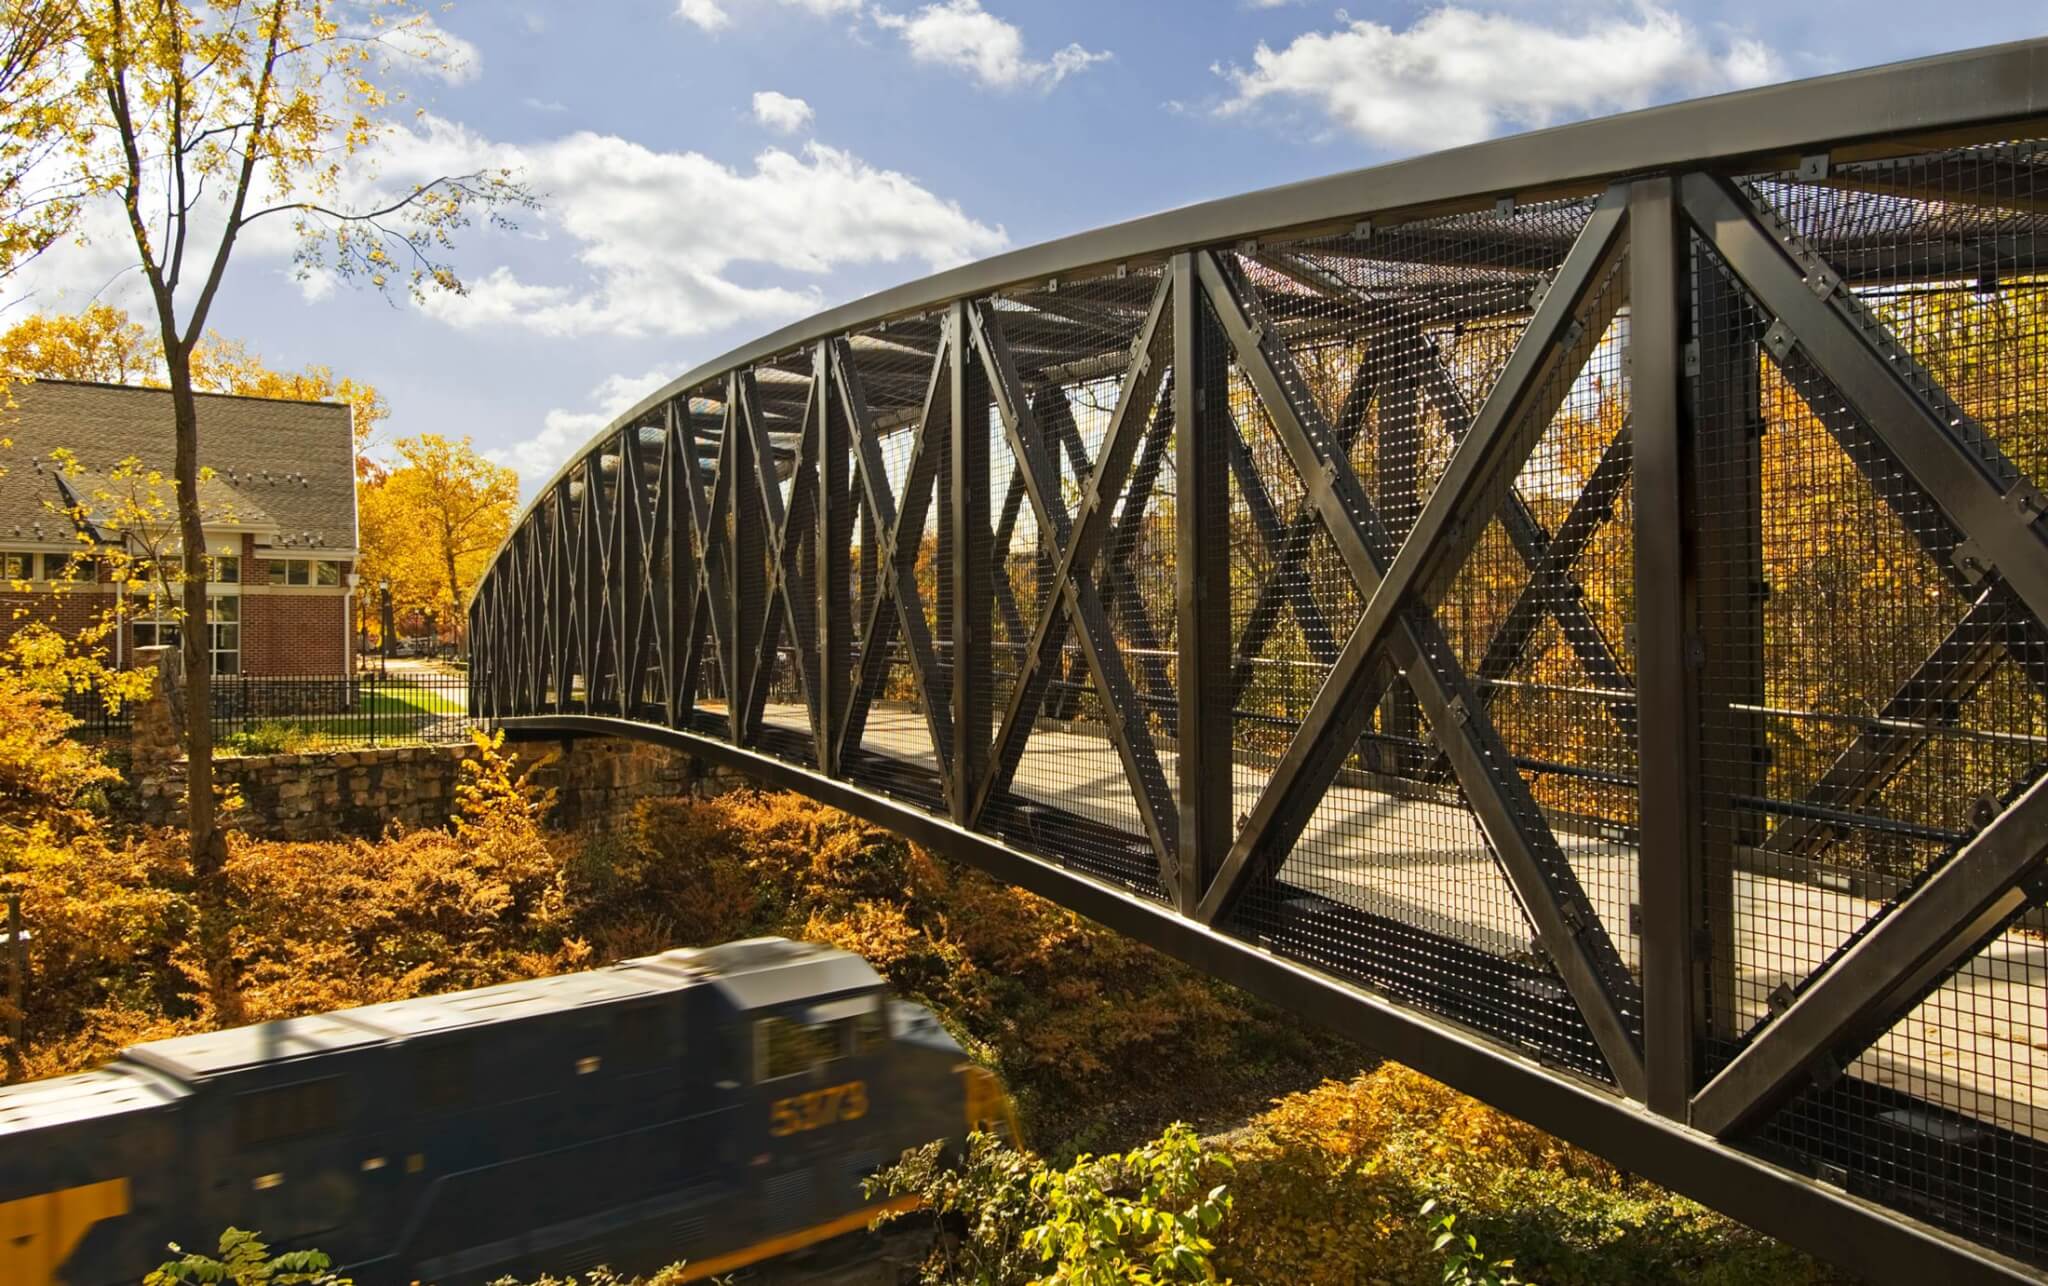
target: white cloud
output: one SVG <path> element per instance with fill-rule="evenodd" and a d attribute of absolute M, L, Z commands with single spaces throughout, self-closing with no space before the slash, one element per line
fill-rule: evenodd
<path fill-rule="evenodd" d="M 679 0 L 677 11 L 678 16 L 707 31 L 717 31 L 730 25 L 730 15 L 714 0 Z"/>
<path fill-rule="evenodd" d="M 1006 90 L 1029 86 L 1051 87 L 1069 75 L 1112 57 L 1110 53 L 1090 51 L 1075 43 L 1053 53 L 1048 60 L 1027 58 L 1020 28 L 984 10 L 979 0 L 940 0 L 909 16 L 876 11 L 876 23 L 899 33 L 915 60 L 965 71 L 986 87 Z"/>
<path fill-rule="evenodd" d="M 611 375 L 589 392 L 590 406 L 582 410 L 556 408 L 546 412 L 540 432 L 506 447 L 487 450 L 483 454 L 492 461 L 515 469 L 520 474 L 523 490 L 530 494 L 582 445 L 622 413 L 664 385 L 680 371 L 672 371 L 651 371 L 639 376 Z"/>
<path fill-rule="evenodd" d="M 857 17 L 865 10 L 865 0 L 678 0 L 676 15 L 706 31 L 718 31 L 730 26 L 733 20 L 732 10 L 763 9 L 769 2 L 800 8 L 818 17 L 829 17 L 841 14 Z"/>
<path fill-rule="evenodd" d="M 752 110 L 755 121 L 780 133 L 792 133 L 810 123 L 814 117 L 814 111 L 805 100 L 785 95 L 775 91 L 759 91 L 752 95 Z"/>
<path fill-rule="evenodd" d="M 731 325 L 785 320 L 821 307 L 823 295 L 807 280 L 847 265 L 912 260 L 933 270 L 992 253 L 1008 244 L 1003 230 L 981 223 L 902 173 L 874 167 L 849 152 L 811 141 L 795 152 L 771 146 L 743 170 L 693 152 L 661 152 L 616 136 L 584 132 L 530 148 L 494 144 L 432 117 L 387 160 L 386 175 L 398 179 L 503 165 L 520 170 L 543 197 L 545 209 L 525 220 L 573 249 L 574 261 L 553 267 L 550 281 L 527 277 L 502 264 L 472 275 L 467 296 L 429 295 L 427 312 L 461 329 L 510 324 L 552 335 L 696 335 Z M 756 266 L 778 271 L 765 282 Z M 730 269 L 747 264 L 743 282 Z"/>
<path fill-rule="evenodd" d="M 1431 150 L 1486 138 L 1505 129 L 1539 127 L 1565 119 L 1644 106 L 1662 93 L 1702 93 L 1760 83 L 1779 74 L 1771 54 L 1756 41 L 1738 40 L 1716 54 L 1706 36 L 1672 11 L 1645 4 L 1564 29 L 1511 13 L 1488 13 L 1451 5 L 1426 13 L 1405 31 L 1358 19 L 1334 31 L 1306 33 L 1277 51 L 1261 42 L 1248 69 L 1228 68 L 1233 94 L 1218 110 L 1229 116 L 1275 100 L 1301 100 L 1317 108 L 1336 125 L 1376 145 Z"/>
<path fill-rule="evenodd" d="M 1751 87 L 1779 78 L 1783 74 L 1771 50 L 1761 42 L 1752 38 L 1734 41 L 1720 59 L 1721 70 L 1731 88 Z"/>
<path fill-rule="evenodd" d="M 852 266 L 906 263 L 906 277 L 992 254 L 1009 244 L 1002 227 L 981 222 L 908 175 L 872 165 L 850 152 L 818 143 L 763 149 L 749 164 L 733 165 L 694 152 L 656 150 L 617 136 L 582 132 L 531 145 L 503 144 L 428 112 L 379 141 L 330 201 L 338 207 L 373 208 L 436 176 L 508 169 L 529 185 L 542 202 L 541 210 L 512 212 L 520 227 L 511 235 L 480 226 L 463 238 L 453 264 L 470 288 L 463 296 L 430 290 L 421 305 L 426 314 L 464 331 L 508 326 L 552 336 L 694 336 L 734 326 L 779 324 L 822 307 L 827 275 Z M 66 243 L 11 276 L 0 302 L 24 301 L 38 309 L 75 309 L 95 297 L 132 308 L 149 306 L 121 206 L 103 199 L 81 212 L 82 244 Z M 250 225 L 238 241 L 236 262 L 258 272 L 289 266 L 301 243 L 290 219 L 275 216 Z M 196 208 L 191 244 L 210 251 L 226 207 L 205 201 Z M 298 281 L 302 297 L 312 303 L 334 294 L 334 277 L 317 270 Z"/>
<path fill-rule="evenodd" d="M 565 104 L 554 100 L 544 100 L 536 97 L 528 96 L 521 99 L 522 104 L 532 110 L 553 114 L 560 113 L 567 110 Z"/>
<path fill-rule="evenodd" d="M 475 80 L 481 71 L 481 56 L 475 44 L 440 27 L 429 14 L 423 12 L 393 24 L 378 35 L 377 41 L 395 54 L 394 70 L 432 76 L 450 84 L 462 84 Z"/>

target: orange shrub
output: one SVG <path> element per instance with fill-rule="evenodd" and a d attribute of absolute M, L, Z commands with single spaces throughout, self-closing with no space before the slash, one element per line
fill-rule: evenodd
<path fill-rule="evenodd" d="M 1518 1275 L 1549 1285 L 1675 1281 L 1787 1286 L 1836 1280 L 1827 1269 L 1768 1239 L 1404 1067 L 1388 1063 L 1356 1078 L 1284 1097 L 1231 1141 L 1236 1208 L 1219 1237 L 1218 1267 L 1244 1281 L 1434 1282 L 1443 1265 L 1431 1248 L 1433 1225 L 1419 1210 L 1432 1197 L 1458 1216 L 1458 1229 L 1473 1232 L 1489 1255 L 1514 1258 Z"/>

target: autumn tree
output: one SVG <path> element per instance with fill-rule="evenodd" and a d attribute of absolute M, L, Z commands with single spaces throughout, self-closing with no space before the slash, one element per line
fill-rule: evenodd
<path fill-rule="evenodd" d="M 67 143 L 52 159 L 58 196 L 118 202 L 152 308 L 172 403 L 185 621 L 206 620 L 205 536 L 198 494 L 199 431 L 194 360 L 238 245 L 252 224 L 288 220 L 300 237 L 300 264 L 384 289 L 461 290 L 445 259 L 455 233 L 480 212 L 494 221 L 532 198 L 507 171 L 480 170 L 377 191 L 374 148 L 398 129 L 389 112 L 399 97 L 374 82 L 384 68 L 412 61 L 442 62 L 446 47 L 429 21 L 393 0 L 145 0 L 68 0 L 56 51 L 41 64 L 71 78 L 60 122 Z M 183 630 L 190 851 L 200 914 L 199 947 L 217 1008 L 230 1019 L 241 1013 L 227 921 L 226 844 L 217 824 L 212 765 L 211 662 L 205 629 Z"/>
<path fill-rule="evenodd" d="M 59 379 L 165 387 L 161 341 L 122 309 L 96 302 L 77 314 L 43 313 L 29 315 L 0 333 L 0 379 Z M 351 407 L 358 452 L 373 446 L 379 426 L 389 415 L 390 407 L 374 384 L 338 375 L 326 364 L 314 363 L 296 371 L 277 370 L 242 342 L 210 330 L 192 350 L 192 372 L 195 389 L 201 391 L 296 400 L 343 402 Z"/>
<path fill-rule="evenodd" d="M 209 332 L 194 349 L 192 363 L 194 385 L 203 390 L 257 397 L 346 403 L 352 409 L 355 443 L 359 454 L 374 444 L 378 427 L 390 414 L 389 405 L 374 385 L 345 376 L 338 376 L 326 364 L 314 363 L 294 372 L 272 368 L 242 342 Z"/>
<path fill-rule="evenodd" d="M 26 316 L 0 334 L 0 376 L 22 379 L 63 379 L 122 384 L 159 383 L 162 364 L 160 345 L 147 329 L 122 310 L 98 302 L 75 314 L 39 313 Z"/>
<path fill-rule="evenodd" d="M 480 457 L 467 437 L 455 440 L 431 433 L 397 441 L 398 464 L 365 484 L 360 499 L 362 573 L 367 584 L 389 579 L 396 608 L 431 612 L 460 632 L 467 597 L 489 558 L 509 533 L 519 497 L 517 473 Z"/>
<path fill-rule="evenodd" d="M 48 248 L 68 230 L 77 211 L 78 195 L 74 185 L 49 182 L 48 170 L 69 140 L 70 94 L 60 53 L 73 33 L 74 6 L 67 0 L 0 0 L 0 281 Z"/>

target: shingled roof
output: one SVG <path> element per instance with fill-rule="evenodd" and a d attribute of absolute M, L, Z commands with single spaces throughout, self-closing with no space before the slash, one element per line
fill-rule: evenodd
<path fill-rule="evenodd" d="M 201 509 L 210 524 L 255 531 L 258 546 L 299 552 L 354 551 L 357 540 L 351 412 L 344 404 L 199 394 L 200 462 L 215 474 L 200 484 Z M 74 502 L 104 488 L 99 479 L 127 458 L 169 475 L 174 463 L 173 412 L 169 390 L 51 380 L 12 385 L 13 410 L 0 410 L 0 438 L 13 440 L 0 458 L 0 542 L 69 543 L 77 539 L 65 517 Z M 76 465 L 61 481 L 51 453 L 68 449 Z"/>

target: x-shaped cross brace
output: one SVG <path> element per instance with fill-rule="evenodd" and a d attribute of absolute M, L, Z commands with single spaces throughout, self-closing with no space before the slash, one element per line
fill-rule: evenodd
<path fill-rule="evenodd" d="M 1460 564 L 1484 528 L 1479 506 L 1517 470 L 1606 326 L 1618 300 L 1607 287 L 1618 257 L 1626 200 L 1613 191 L 1599 203 L 1522 336 L 1491 396 L 1399 551 L 1395 550 L 1284 345 L 1251 313 L 1256 295 L 1210 253 L 1197 257 L 1201 279 L 1240 364 L 1261 398 L 1368 605 L 1320 693 L 1198 908 L 1201 918 L 1216 923 L 1253 876 L 1271 871 L 1290 848 L 1360 734 L 1388 660 L 1404 671 L 1518 897 L 1625 1093 L 1640 1093 L 1644 1068 L 1631 1014 L 1640 1014 L 1639 992 L 1432 616 L 1410 596 Z"/>
<path fill-rule="evenodd" d="M 812 583 L 799 558 L 803 540 L 812 530 L 817 502 L 816 447 L 827 393 L 814 380 L 805 404 L 789 504 L 785 511 L 775 458 L 755 393 L 753 376 L 747 373 L 738 381 L 739 426 L 750 435 L 757 482 L 767 530 L 770 585 L 751 682 L 745 705 L 745 723 L 751 736 L 761 723 L 783 637 L 786 631 L 796 656 L 815 744 L 822 744 L 823 733 L 815 599 Z"/>
<path fill-rule="evenodd" d="M 953 794 L 951 717 L 944 693 L 936 686 L 939 674 L 933 641 L 916 581 L 915 564 L 932 498 L 941 448 L 937 444 L 949 427 L 950 411 L 946 396 L 948 363 L 960 359 L 959 337 L 947 335 L 937 350 L 913 441 L 902 509 L 899 513 L 881 453 L 880 438 L 850 346 L 843 339 L 831 341 L 831 381 L 850 424 L 859 483 L 875 528 L 883 535 L 877 588 L 869 607 L 836 761 L 844 765 L 861 741 L 870 707 L 887 679 L 894 632 L 903 636 L 945 789 Z"/>
<path fill-rule="evenodd" d="M 1139 334 L 1097 462 L 1081 492 L 1079 521 L 1070 518 L 1058 488 L 1057 470 L 995 316 L 976 305 L 967 311 L 974 347 L 984 366 L 1006 435 L 1040 528 L 1050 536 L 1056 563 L 1052 580 L 1057 596 L 1043 604 L 1002 719 L 987 778 L 968 818 L 971 825 L 997 792 L 1007 790 L 1048 688 L 1058 671 L 1067 629 L 1073 625 L 1097 690 L 1108 707 L 1108 729 L 1131 783 L 1167 889 L 1178 889 L 1178 820 L 1136 690 L 1129 678 L 1092 573 L 1093 562 L 1111 533 L 1111 515 L 1156 404 L 1167 361 L 1167 328 L 1162 325 L 1171 285 L 1162 280 Z"/>

